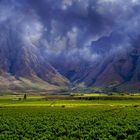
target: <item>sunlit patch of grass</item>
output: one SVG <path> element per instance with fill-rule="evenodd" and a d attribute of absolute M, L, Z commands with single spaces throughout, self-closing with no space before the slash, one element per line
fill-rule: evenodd
<path fill-rule="evenodd" d="M 19 107 L 24 106 L 51 106 L 49 107 L 58 106 L 67 106 L 65 107 L 72 106 L 80 106 L 78 107 L 83 106 L 132 106 L 136 105 L 140 106 L 140 101 L 138 100 L 46 100 L 42 98 L 44 97 L 40 96 L 32 96 L 28 97 L 27 95 L 27 100 L 24 100 L 22 96 L 7 96 L 5 97 L 0 98 L 0 106 L 2 107 L 13 106 L 11 107 L 15 106 L 16 107 L 21 106 Z M 17 100 L 20 98 L 18 97 L 22 97 L 22 100 Z"/>

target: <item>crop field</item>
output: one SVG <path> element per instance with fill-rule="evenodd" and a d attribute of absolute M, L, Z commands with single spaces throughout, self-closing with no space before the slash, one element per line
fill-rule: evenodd
<path fill-rule="evenodd" d="M 126 140 L 124 139 L 131 140 L 140 139 L 140 107 L 101 107 L 76 107 L 72 108 L 50 107 L 36 107 L 6 108 L 0 108 L 0 140 L 39 140 L 48 140 L 46 139 L 53 140 L 85 140 L 83 139 L 92 140 Z"/>
<path fill-rule="evenodd" d="M 140 102 L 139 98 L 134 100 L 133 99 L 121 100 L 55 100 L 47 100 L 42 96 L 31 96 L 26 99 L 28 100 L 23 100 L 23 95 L 17 96 L 13 96 L 1 96 L 0 99 L 0 140 L 136 140 L 140 138 Z"/>

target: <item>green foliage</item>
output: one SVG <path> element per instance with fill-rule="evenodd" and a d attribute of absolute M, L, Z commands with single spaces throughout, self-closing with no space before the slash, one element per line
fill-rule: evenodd
<path fill-rule="evenodd" d="M 76 108 L 61 108 L 46 107 L 42 108 L 24 107 L 19 108 L 0 108 L 0 139 L 4 139 L 8 140 L 15 139 L 25 140 L 29 139 L 33 140 L 68 140 L 66 139 L 73 140 L 82 140 L 86 139 L 91 140 L 123 140 L 127 139 L 130 140 L 135 139 L 139 139 L 140 135 L 140 108 L 130 107 L 104 107 L 106 108 L 100 107 L 96 107 L 86 108 L 82 107 Z"/>

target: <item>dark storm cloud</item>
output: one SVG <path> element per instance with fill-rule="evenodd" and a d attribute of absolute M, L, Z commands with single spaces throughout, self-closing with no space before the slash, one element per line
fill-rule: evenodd
<path fill-rule="evenodd" d="M 110 52 L 110 54 L 121 50 L 133 45 L 132 40 L 139 38 L 140 8 L 140 0 L 76 0 L 21 0 L 23 1 L 15 0 L 0 0 L 0 24 L 7 24 L 11 23 L 10 28 L 14 27 L 22 39 L 27 44 L 32 44 L 40 47 L 40 46 L 45 48 L 46 55 L 51 59 L 62 56 L 69 58 L 69 60 L 78 59 L 95 60 L 100 58 Z"/>
<path fill-rule="evenodd" d="M 113 20 L 107 16 L 105 16 L 101 14 L 97 11 L 98 6 L 97 1 L 91 2 L 93 1 L 86 0 L 88 1 L 80 0 L 62 0 L 58 1 L 54 0 L 44 0 L 40 1 L 36 0 L 30 0 L 31 7 L 35 9 L 42 19 L 46 24 L 52 22 L 50 21 L 55 20 L 63 24 L 64 28 L 63 27 L 64 31 L 66 29 L 73 28 L 71 27 L 76 26 L 81 29 L 82 28 L 87 28 L 88 31 L 91 31 L 87 33 L 90 34 L 96 34 L 99 32 L 101 32 L 107 28 L 108 28 L 114 25 L 114 20 Z"/>

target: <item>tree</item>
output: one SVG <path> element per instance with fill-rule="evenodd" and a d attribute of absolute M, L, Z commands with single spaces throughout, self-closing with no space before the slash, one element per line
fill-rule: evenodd
<path fill-rule="evenodd" d="M 27 94 L 24 94 L 24 100 L 28 99 L 27 98 Z"/>

